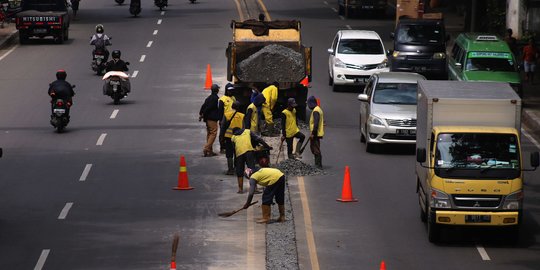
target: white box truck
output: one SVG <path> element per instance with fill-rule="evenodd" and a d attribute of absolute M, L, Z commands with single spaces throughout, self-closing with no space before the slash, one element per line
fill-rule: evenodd
<path fill-rule="evenodd" d="M 418 86 L 416 160 L 417 190 L 422 221 L 427 222 L 429 241 L 434 242 L 439 240 L 441 226 L 507 226 L 516 240 L 522 214 L 523 189 L 523 166 L 520 143 L 521 115 L 521 99 L 509 85 L 504 83 L 448 81 L 419 81 Z M 539 163 L 539 156 L 536 152 L 531 154 L 531 165 L 535 170 Z"/>

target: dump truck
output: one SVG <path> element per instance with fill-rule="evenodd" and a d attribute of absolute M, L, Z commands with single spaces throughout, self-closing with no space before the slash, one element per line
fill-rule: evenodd
<path fill-rule="evenodd" d="M 530 164 L 534 169 L 525 169 L 522 157 L 520 140 L 521 120 L 521 99 L 507 83 L 444 81 L 418 81 L 416 156 L 416 191 L 418 195 L 421 221 L 427 222 L 429 242 L 436 242 L 440 240 L 441 230 L 444 226 L 506 227 L 511 239 L 517 240 L 519 227 L 522 221 L 522 210 L 524 194 L 524 178 L 523 171 L 534 170 L 539 165 L 539 153 L 535 152 L 530 154 Z"/>
<path fill-rule="evenodd" d="M 295 98 L 297 105 L 297 115 L 299 119 L 305 120 L 306 116 L 307 85 L 311 80 L 311 47 L 305 47 L 301 40 L 301 21 L 290 20 L 284 21 L 267 21 L 249 20 L 238 22 L 233 20 L 231 24 L 232 32 L 232 42 L 229 42 L 226 52 L 227 60 L 227 80 L 232 82 L 235 87 L 235 97 L 241 104 L 244 110 L 250 103 L 250 97 L 254 86 L 262 91 L 267 86 L 275 82 L 279 83 L 278 101 L 273 113 L 280 113 L 286 106 L 287 98 Z"/>

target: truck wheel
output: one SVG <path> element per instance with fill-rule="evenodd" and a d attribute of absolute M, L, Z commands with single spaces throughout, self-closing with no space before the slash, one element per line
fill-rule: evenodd
<path fill-rule="evenodd" d="M 63 44 L 63 43 L 65 39 L 65 36 L 63 31 L 62 33 L 61 33 L 58 35 L 54 37 L 56 43 L 59 44 Z"/>
<path fill-rule="evenodd" d="M 21 32 L 19 32 L 19 43 L 22 44 L 28 44 L 28 36 L 25 34 Z"/>
<path fill-rule="evenodd" d="M 427 223 L 428 237 L 429 242 L 434 243 L 438 242 L 440 237 L 440 226 L 435 223 L 434 217 L 431 216 L 431 214 L 429 214 Z"/>
<path fill-rule="evenodd" d="M 69 29 L 66 28 L 64 32 L 64 41 L 67 41 L 69 38 Z"/>

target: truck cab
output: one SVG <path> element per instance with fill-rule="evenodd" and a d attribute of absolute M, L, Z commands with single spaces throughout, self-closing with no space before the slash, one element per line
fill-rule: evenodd
<path fill-rule="evenodd" d="M 69 39 L 69 32 L 70 18 L 68 12 L 68 6 L 66 0 L 23 0 L 21 3 L 21 12 L 17 13 L 16 18 L 16 27 L 19 31 L 19 40 L 21 44 L 26 44 L 30 37 L 34 37 L 43 38 L 51 35 L 57 43 L 62 43 Z"/>

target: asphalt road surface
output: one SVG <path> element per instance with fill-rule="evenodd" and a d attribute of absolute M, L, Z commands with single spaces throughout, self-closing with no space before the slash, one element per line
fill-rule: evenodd
<path fill-rule="evenodd" d="M 415 186 L 413 147 L 384 147 L 376 154 L 366 153 L 358 132 L 359 103 L 355 91 L 333 93 L 327 83 L 327 50 L 337 29 L 368 29 L 377 31 L 388 45 L 393 19 L 364 16 L 346 21 L 336 14 L 337 1 L 207 1 L 172 1 L 164 13 L 145 0 L 141 17 L 131 18 L 127 5 L 119 6 L 111 0 L 81 1 L 77 22 L 72 22 L 69 41 L 60 46 L 48 41 L 35 41 L 23 46 L 13 45 L 0 51 L 0 146 L 5 150 L 0 165 L 0 269 L 169 269 L 172 239 L 175 232 L 181 236 L 176 262 L 179 269 L 265 269 L 264 225 L 254 224 L 253 220 L 260 215 L 260 207 L 252 208 L 225 219 L 216 215 L 243 206 L 246 196 L 236 194 L 236 178 L 224 175 L 225 157 L 201 158 L 205 135 L 204 124 L 197 121 L 199 106 L 210 92 L 203 90 L 207 63 L 211 65 L 214 82 L 224 85 L 226 72 L 225 49 L 231 38 L 230 21 L 255 17 L 265 10 L 271 19 L 297 19 L 302 21 L 304 45 L 313 47 L 313 80 L 310 92 L 320 98 L 325 113 L 326 135 L 322 142 L 323 162 L 328 175 L 293 178 L 289 179 L 295 220 L 301 269 L 377 269 L 384 259 L 387 269 L 536 269 L 540 263 L 540 172 L 527 172 L 524 223 L 518 244 L 508 243 L 498 230 L 447 230 L 443 243 L 435 245 L 428 242 L 425 224 L 420 221 Z M 120 49 L 124 60 L 131 62 L 132 93 L 117 106 L 101 92 L 102 80 L 90 70 L 91 50 L 88 41 L 98 23 L 104 24 L 106 33 L 113 38 L 110 50 Z M 58 68 L 67 70 L 69 82 L 77 85 L 69 125 L 64 133 L 58 135 L 49 124 L 50 105 L 46 91 Z M 353 192 L 359 202 L 347 204 L 335 202 L 340 195 L 345 164 L 350 166 Z M 186 156 L 191 191 L 176 191 L 180 155 Z M 527 153 L 538 150 L 538 143 L 523 135 L 523 153 L 527 163 Z M 307 150 L 303 161 L 313 162 Z"/>

